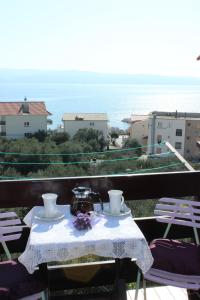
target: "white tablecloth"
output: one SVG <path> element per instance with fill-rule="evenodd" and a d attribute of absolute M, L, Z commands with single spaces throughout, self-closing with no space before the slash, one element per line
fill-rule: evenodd
<path fill-rule="evenodd" d="M 119 217 L 107 216 L 96 214 L 92 215 L 92 229 L 80 231 L 76 229 L 72 223 L 75 217 L 70 214 L 69 205 L 59 205 L 59 210 L 65 214 L 65 217 L 61 220 L 50 222 L 41 221 L 35 218 L 33 215 L 44 207 L 35 207 L 28 213 L 24 219 L 24 222 L 31 227 L 30 234 L 25 251 L 21 255 L 18 260 L 25 265 L 29 273 L 33 273 L 35 269 L 39 264 L 55 261 L 64 261 L 69 260 L 90 254 L 94 254 L 99 256 L 115 258 L 137 258 L 136 263 L 143 273 L 147 272 L 153 263 L 153 259 L 146 240 L 144 236 L 133 219 L 131 214 Z"/>

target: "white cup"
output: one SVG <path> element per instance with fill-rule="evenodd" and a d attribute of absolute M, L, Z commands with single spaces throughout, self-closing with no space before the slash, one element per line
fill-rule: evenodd
<path fill-rule="evenodd" d="M 51 193 L 45 193 L 47 194 L 42 194 L 43 201 L 44 205 L 44 216 L 47 218 L 54 217 L 57 212 L 56 199 L 57 201 L 57 194 Z"/>
<path fill-rule="evenodd" d="M 111 214 L 119 215 L 121 211 L 122 207 L 122 206 L 124 203 L 124 197 L 122 196 L 123 192 L 124 191 L 118 190 L 110 190 L 109 192 L 108 190 L 109 198 L 110 206 L 110 210 Z"/>

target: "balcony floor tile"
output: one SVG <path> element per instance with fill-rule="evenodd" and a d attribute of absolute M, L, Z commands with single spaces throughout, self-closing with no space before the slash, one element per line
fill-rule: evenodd
<path fill-rule="evenodd" d="M 186 289 L 169 286 L 165 286 L 163 287 L 159 287 L 147 288 L 147 300 L 180 300 L 188 300 L 187 290 Z M 134 300 L 135 292 L 135 290 L 128 290 L 127 293 L 127 300 Z M 144 298 L 143 289 L 140 289 L 139 292 L 138 300 L 143 300 Z"/>

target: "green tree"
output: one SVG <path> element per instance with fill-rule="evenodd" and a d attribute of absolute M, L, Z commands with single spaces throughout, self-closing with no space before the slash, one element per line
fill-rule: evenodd
<path fill-rule="evenodd" d="M 129 138 L 127 139 L 126 139 L 124 143 L 123 148 L 137 148 L 131 152 L 134 153 L 138 156 L 141 156 L 142 154 L 142 148 L 141 146 L 136 139 Z"/>
<path fill-rule="evenodd" d="M 89 145 L 83 142 L 68 141 L 60 145 L 59 146 L 60 153 L 63 154 L 62 158 L 64 162 L 68 163 L 71 162 L 76 162 L 83 161 L 83 160 L 87 161 L 90 159 L 90 155 L 85 154 L 83 153 L 87 153 L 92 152 L 92 147 Z"/>
<path fill-rule="evenodd" d="M 38 130 L 38 131 L 34 133 L 29 135 L 27 138 L 35 138 L 40 142 L 44 142 L 44 141 L 47 136 L 47 132 L 43 130 Z"/>
<path fill-rule="evenodd" d="M 92 148 L 92 151 L 103 151 L 107 145 L 107 141 L 105 139 L 102 131 L 97 130 L 90 128 L 82 128 L 84 129 L 79 129 L 75 135 L 74 134 L 73 141 L 75 141 L 84 142 L 89 144 Z"/>
<path fill-rule="evenodd" d="M 66 165 L 60 165 L 54 166 L 56 165 L 50 165 L 44 170 L 40 170 L 35 173 L 33 172 L 31 172 L 27 174 L 27 177 L 32 178 L 42 178 L 63 177 L 82 176 L 86 175 L 86 173 L 84 169 L 82 167 L 74 165 L 64 166 Z"/>
<path fill-rule="evenodd" d="M 119 136 L 120 135 L 116 132 L 111 132 L 111 134 L 110 135 L 112 144 L 115 146 L 115 142 L 116 140 Z"/>
<path fill-rule="evenodd" d="M 58 146 L 59 145 L 65 142 L 70 140 L 70 135 L 68 133 L 64 132 L 53 132 L 51 136 L 50 135 L 51 140 L 55 142 Z"/>
<path fill-rule="evenodd" d="M 112 139 L 117 139 L 119 136 L 119 134 L 115 132 L 112 132 L 110 135 Z"/>
<path fill-rule="evenodd" d="M 9 180 L 16 179 L 21 179 L 22 177 L 22 176 L 19 172 L 18 173 L 16 169 L 11 167 L 5 168 L 1 165 L 0 168 L 0 179 L 11 179 Z"/>
<path fill-rule="evenodd" d="M 4 168 L 7 168 L 11 166 L 16 169 L 16 171 L 21 173 L 21 174 L 25 175 L 29 172 L 36 172 L 40 169 L 44 169 L 48 167 L 48 163 L 49 163 L 55 160 L 57 161 L 59 158 L 52 155 L 43 155 L 45 154 L 56 153 L 58 150 L 56 144 L 53 142 L 46 142 L 40 143 L 36 138 L 28 139 L 30 140 L 24 139 L 20 139 L 15 141 L 11 141 L 8 145 L 6 152 L 11 153 L 4 156 Z M 61 159 L 62 161 L 62 156 Z"/>

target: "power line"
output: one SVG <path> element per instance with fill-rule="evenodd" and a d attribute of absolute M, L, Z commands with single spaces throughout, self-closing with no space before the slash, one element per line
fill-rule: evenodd
<path fill-rule="evenodd" d="M 131 151 L 139 149 L 148 148 L 150 147 L 160 145 L 158 146 L 163 146 L 166 144 L 163 142 L 159 143 L 158 145 L 158 143 L 151 145 L 145 145 L 139 146 L 132 148 L 117 149 L 101 151 L 91 152 L 70 153 L 30 153 L 12 152 L 6 152 L 0 151 L 0 155 L 10 155 L 29 156 L 70 156 L 87 155 L 91 155 L 100 154 L 124 152 Z"/>
<path fill-rule="evenodd" d="M 167 168 L 169 168 L 180 165 L 185 165 L 182 163 L 171 163 L 173 164 L 169 164 L 158 167 L 143 169 L 138 170 L 131 172 L 131 174 L 136 173 L 141 173 L 149 171 L 162 169 Z"/>

